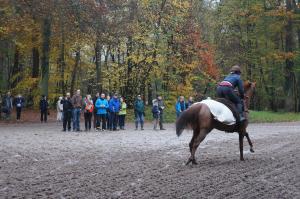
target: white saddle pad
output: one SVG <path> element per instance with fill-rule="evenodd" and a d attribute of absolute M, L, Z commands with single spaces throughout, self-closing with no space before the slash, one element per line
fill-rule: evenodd
<path fill-rule="evenodd" d="M 221 103 L 217 101 L 211 99 L 207 99 L 197 103 L 202 103 L 207 105 L 209 108 L 211 112 L 214 117 L 214 119 L 218 120 L 218 121 L 227 125 L 232 125 L 236 123 L 236 120 L 232 112 L 228 107 Z"/>

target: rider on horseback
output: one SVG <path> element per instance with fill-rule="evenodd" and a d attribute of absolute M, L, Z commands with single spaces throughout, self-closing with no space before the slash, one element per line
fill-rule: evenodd
<path fill-rule="evenodd" d="M 231 68 L 231 71 L 229 75 L 220 83 L 219 84 L 217 88 L 217 93 L 218 97 L 223 98 L 225 98 L 229 100 L 235 104 L 239 112 L 240 118 L 240 122 L 241 122 L 246 119 L 245 118 L 243 113 L 244 107 L 243 98 L 244 100 L 244 90 L 243 83 L 240 76 L 241 74 L 241 68 L 237 65 L 236 65 Z M 235 94 L 234 90 L 237 86 L 239 93 L 240 97 Z"/>

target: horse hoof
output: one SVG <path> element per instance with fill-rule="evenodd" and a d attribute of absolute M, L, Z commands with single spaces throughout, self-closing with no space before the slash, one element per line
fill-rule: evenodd
<path fill-rule="evenodd" d="M 192 159 L 189 159 L 186 163 L 186 165 L 189 165 L 190 162 L 192 162 Z"/>
<path fill-rule="evenodd" d="M 250 152 L 253 153 L 254 153 L 254 150 L 251 148 L 250 147 Z"/>
<path fill-rule="evenodd" d="M 244 158 L 240 158 L 240 161 L 245 161 L 245 159 Z"/>
<path fill-rule="evenodd" d="M 195 161 L 197 160 L 192 160 L 192 164 L 194 165 L 198 165 L 199 164 Z"/>

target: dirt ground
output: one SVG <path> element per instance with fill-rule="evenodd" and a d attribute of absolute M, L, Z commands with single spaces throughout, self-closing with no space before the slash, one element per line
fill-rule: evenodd
<path fill-rule="evenodd" d="M 300 123 L 252 124 L 249 128 L 249 132 L 254 144 L 255 154 L 249 153 L 249 147 L 245 140 L 245 162 L 239 162 L 238 135 L 213 131 L 200 146 L 196 154 L 199 165 L 185 167 L 184 162 L 189 158 L 188 142 L 191 138 L 191 132 L 185 131 L 181 137 L 176 137 L 173 124 L 169 124 L 166 131 L 153 131 L 151 124 L 146 125 L 146 131 L 134 131 L 132 125 L 128 126 L 126 131 L 110 132 L 82 132 L 78 133 L 68 132 L 61 132 L 61 126 L 56 123 L 41 124 L 37 123 L 7 124 L 1 123 L 0 128 L 0 198 L 165 198 L 300 198 Z"/>

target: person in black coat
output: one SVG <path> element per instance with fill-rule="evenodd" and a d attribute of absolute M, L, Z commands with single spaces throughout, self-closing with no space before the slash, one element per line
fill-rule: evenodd
<path fill-rule="evenodd" d="M 14 102 L 15 108 L 16 106 L 17 120 L 20 120 L 21 116 L 21 112 L 23 107 L 24 107 L 25 100 L 21 95 L 20 93 L 15 99 Z"/>
<path fill-rule="evenodd" d="M 96 130 L 96 129 L 98 126 L 99 125 L 97 121 L 97 110 L 98 109 L 94 108 L 93 113 L 94 120 L 93 121 L 93 126 L 95 130 Z M 97 92 L 93 99 L 93 103 L 95 106 L 97 99 L 101 98 L 100 97 L 100 94 L 101 93 Z"/>
<path fill-rule="evenodd" d="M 48 109 L 49 103 L 48 105 L 47 97 L 44 95 L 42 95 L 42 99 L 40 100 L 40 104 L 41 118 L 40 117 L 41 121 L 42 122 L 47 122 Z"/>
<path fill-rule="evenodd" d="M 64 133 L 66 130 L 67 125 L 68 127 L 68 131 L 71 131 L 71 122 L 72 112 L 73 108 L 71 100 L 70 93 L 67 93 L 65 98 L 61 100 L 61 104 L 63 104 L 63 129 Z"/>

